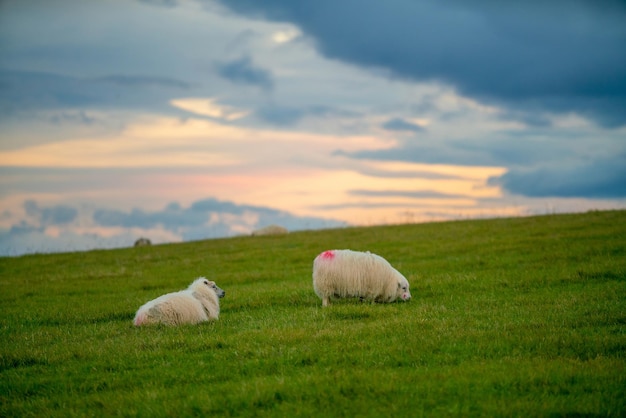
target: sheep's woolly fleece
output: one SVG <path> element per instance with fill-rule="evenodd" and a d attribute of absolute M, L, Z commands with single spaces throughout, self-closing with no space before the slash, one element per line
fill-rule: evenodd
<path fill-rule="evenodd" d="M 138 309 L 133 322 L 135 326 L 147 325 L 160 323 L 168 325 L 194 324 L 206 321 L 218 319 L 220 310 L 219 299 L 225 296 L 225 291 L 220 288 L 212 281 L 200 276 L 187 289 L 177 292 L 166 294 L 148 302 Z"/>
<path fill-rule="evenodd" d="M 313 287 L 316 294 L 321 298 L 323 306 L 328 306 L 332 297 L 341 298 L 356 297 L 377 302 L 392 302 L 398 299 L 406 301 L 411 298 L 408 280 L 382 257 L 373 253 L 348 250 L 329 250 L 319 254 L 315 259 L 313 265 Z"/>

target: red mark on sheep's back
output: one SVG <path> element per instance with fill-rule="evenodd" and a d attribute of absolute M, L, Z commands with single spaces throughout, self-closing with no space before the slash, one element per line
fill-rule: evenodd
<path fill-rule="evenodd" d="M 329 251 L 326 251 L 321 254 L 321 258 L 331 260 L 329 259 L 333 259 L 335 256 L 334 252 L 331 250 L 327 250 Z"/>

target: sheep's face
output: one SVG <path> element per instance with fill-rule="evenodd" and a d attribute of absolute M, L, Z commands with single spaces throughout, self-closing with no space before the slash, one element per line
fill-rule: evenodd
<path fill-rule="evenodd" d="M 411 299 L 411 296 L 409 288 L 409 284 L 407 280 L 403 278 L 398 282 L 397 294 L 397 298 L 401 299 L 402 300 L 407 301 Z"/>
<path fill-rule="evenodd" d="M 209 287 L 212 291 L 216 293 L 216 294 L 219 298 L 223 298 L 225 295 L 225 291 L 217 286 L 215 282 L 207 280 L 208 279 L 203 279 L 203 284 Z"/>
<path fill-rule="evenodd" d="M 219 297 L 219 298 L 223 298 L 225 295 L 225 291 L 217 286 L 214 282 L 202 277 L 195 280 L 190 286 L 190 290 L 201 295 L 205 295 L 202 297 L 207 297 L 209 292 L 213 293 Z"/>

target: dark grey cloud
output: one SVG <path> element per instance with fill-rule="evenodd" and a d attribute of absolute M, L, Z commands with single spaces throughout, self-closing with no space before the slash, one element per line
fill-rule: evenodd
<path fill-rule="evenodd" d="M 111 75 L 98 78 L 83 78 L 50 73 L 0 70 L 0 118 L 27 112 L 54 109 L 76 109 L 83 110 L 88 107 L 157 108 L 169 109 L 168 100 L 183 91 L 193 87 L 188 83 L 177 79 L 148 76 Z"/>
<path fill-rule="evenodd" d="M 179 3 L 178 0 L 138 0 L 139 2 L 156 6 L 164 7 L 168 8 L 172 8 L 176 7 Z"/>
<path fill-rule="evenodd" d="M 510 109 L 500 115 L 500 120 L 511 121 L 516 121 L 522 123 L 528 127 L 537 128 L 544 128 L 552 126 L 552 121 L 544 114 L 540 112 L 525 111 L 518 109 Z"/>
<path fill-rule="evenodd" d="M 396 148 L 381 150 L 371 150 L 352 152 L 339 151 L 335 153 L 354 158 L 472 166 L 496 166 L 508 168 L 507 174 L 489 180 L 490 185 L 499 186 L 509 193 L 531 197 L 575 197 L 609 199 L 620 199 L 626 197 L 626 148 L 624 144 L 615 143 L 616 154 L 612 158 L 583 155 L 568 143 L 576 139 L 576 133 L 571 131 L 552 133 L 552 141 L 547 141 L 543 138 L 550 133 L 542 128 L 521 133 L 511 132 L 501 132 L 501 137 L 493 139 L 441 142 L 435 143 L 428 139 L 407 140 Z"/>
<path fill-rule="evenodd" d="M 412 123 L 400 118 L 394 118 L 389 120 L 382 125 L 383 128 L 390 131 L 409 132 L 413 132 L 415 133 L 424 131 L 424 128 L 419 125 Z"/>
<path fill-rule="evenodd" d="M 339 118 L 343 117 L 350 118 L 354 118 L 362 116 L 356 112 L 324 105 L 294 106 L 279 105 L 272 103 L 265 103 L 258 107 L 255 113 L 257 117 L 264 121 L 274 125 L 287 126 L 292 125 L 307 117 L 328 118 Z"/>
<path fill-rule="evenodd" d="M 24 221 L 20 221 L 20 222 L 16 224 L 11 226 L 9 231 L 7 235 L 13 235 L 11 236 L 20 235 L 34 233 L 40 233 L 44 231 L 44 227 L 30 224 Z"/>
<path fill-rule="evenodd" d="M 467 165 L 480 166 L 497 166 L 498 160 L 482 149 L 473 150 L 452 144 L 445 144 L 435 143 L 429 139 L 412 142 L 403 143 L 396 147 L 382 150 L 367 150 L 348 152 L 341 150 L 335 151 L 333 155 L 345 156 L 351 158 L 390 161 L 400 161 L 433 164 Z"/>
<path fill-rule="evenodd" d="M 501 166 L 505 167 L 543 164 L 566 159 L 578 158 L 576 151 L 567 145 L 567 138 L 560 138 L 565 133 L 553 133 L 539 129 L 522 133 L 505 131 L 492 133 L 486 138 L 475 138 L 471 137 L 446 140 L 425 136 L 414 137 L 401 141 L 398 147 L 380 150 L 367 150 L 350 152 L 338 151 L 335 154 L 361 159 L 368 159 L 413 162 L 431 164 L 443 164 L 473 166 Z M 545 141 L 546 135 L 552 135 L 551 141 Z"/>
<path fill-rule="evenodd" d="M 61 225 L 68 224 L 76 220 L 78 213 L 77 209 L 69 206 L 59 205 L 41 208 L 34 200 L 28 200 L 24 202 L 24 208 L 27 215 L 36 218 L 41 225 Z"/>
<path fill-rule="evenodd" d="M 502 176 L 490 179 L 489 184 L 501 186 L 512 193 L 532 197 L 581 197 L 605 199 L 626 198 L 626 153 L 614 157 L 601 159 L 591 162 L 575 164 L 567 167 L 553 166 L 544 166 L 532 169 L 512 169 Z"/>
<path fill-rule="evenodd" d="M 97 123 L 97 119 L 88 115 L 86 112 L 81 110 L 75 113 L 61 112 L 54 114 L 50 116 L 49 121 L 54 125 L 72 124 L 87 125 L 93 125 Z"/>
<path fill-rule="evenodd" d="M 46 73 L 9 71 L 0 71 L 0 108 L 6 114 L 23 110 L 42 109 L 58 107 L 80 107 L 98 102 L 98 97 L 107 96 L 111 93 L 105 90 L 99 91 L 92 86 L 88 86 L 86 81 L 77 78 Z"/>
<path fill-rule="evenodd" d="M 216 73 L 223 78 L 237 84 L 252 85 L 267 90 L 271 90 L 274 86 L 273 74 L 268 70 L 258 67 L 249 56 L 243 56 L 235 60 L 216 62 L 215 65 Z"/>
<path fill-rule="evenodd" d="M 293 125 L 306 116 L 307 112 L 302 108 L 287 106 L 265 105 L 259 107 L 256 112 L 256 115 L 264 121 L 276 125 Z"/>
<path fill-rule="evenodd" d="M 320 52 L 328 57 L 367 67 L 387 69 L 393 76 L 412 80 L 444 82 L 453 85 L 461 94 L 526 112 L 578 112 L 607 127 L 623 126 L 626 122 L 626 27 L 626 3 L 621 0 L 604 0 L 502 2 L 479 0 L 440 2 L 433 0 L 391 0 L 382 2 L 375 0 L 322 0 L 314 2 L 283 0 L 256 1 L 252 0 L 221 0 L 222 4 L 234 11 L 254 17 L 294 23 L 307 35 L 313 39 Z"/>
<path fill-rule="evenodd" d="M 143 76 L 119 75 L 108 75 L 110 76 L 101 77 L 94 79 L 94 81 L 108 83 L 121 86 L 142 87 L 161 87 L 181 89 L 188 89 L 193 86 L 189 83 L 176 79 L 165 77 Z"/>

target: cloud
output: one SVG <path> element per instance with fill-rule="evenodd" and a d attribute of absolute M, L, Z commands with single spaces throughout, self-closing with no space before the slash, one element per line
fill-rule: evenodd
<path fill-rule="evenodd" d="M 288 43 L 298 38 L 302 34 L 293 28 L 288 29 L 275 32 L 272 36 L 273 41 L 278 44 L 283 44 Z"/>
<path fill-rule="evenodd" d="M 256 111 L 256 115 L 263 120 L 272 124 L 279 125 L 293 125 L 307 115 L 307 112 L 303 108 L 284 106 L 269 105 L 267 106 L 262 106 Z"/>
<path fill-rule="evenodd" d="M 220 168 L 238 167 L 242 172 L 269 166 L 273 168 L 278 164 L 293 166 L 293 159 L 302 159 L 310 162 L 318 158 L 326 159 L 329 151 L 338 147 L 347 151 L 358 149 L 378 149 L 388 147 L 396 143 L 391 139 L 360 135 L 343 136 L 335 135 L 311 134 L 294 131 L 251 129 L 204 119 L 190 118 L 181 120 L 177 118 L 144 117 L 134 124 L 129 124 L 119 135 L 96 138 L 73 139 L 0 152 L 0 166 L 11 167 L 86 168 L 139 168 L 153 167 L 204 168 L 208 172 Z M 223 105 L 209 108 L 223 113 L 215 114 L 228 120 L 241 113 L 224 109 Z M 202 112 L 196 105 L 185 99 L 175 104 L 184 108 L 186 103 L 191 111 Z M 200 100 L 199 104 L 206 104 L 206 100 Z"/>
<path fill-rule="evenodd" d="M 9 231 L 9 234 L 5 235 L 16 236 L 33 233 L 40 233 L 44 232 L 45 228 L 41 226 L 35 226 L 24 221 L 20 221 L 18 224 L 12 225 Z"/>
<path fill-rule="evenodd" d="M 430 137 L 405 139 L 396 147 L 387 149 L 354 151 L 337 153 L 352 158 L 368 160 L 416 162 L 426 164 L 440 164 L 476 166 L 506 167 L 505 173 L 490 177 L 488 185 L 501 188 L 503 192 L 530 197 L 554 197 L 600 199 L 620 199 L 626 196 L 626 156 L 624 152 L 623 135 L 618 132 L 595 138 L 590 144 L 585 127 L 574 126 L 555 131 L 552 127 L 506 131 L 498 131 L 485 134 L 485 138 L 449 138 L 436 140 Z M 614 150 L 615 156 L 607 157 L 606 150 Z"/>
<path fill-rule="evenodd" d="M 33 200 L 24 201 L 23 207 L 27 218 L 15 221 L 12 225 L 0 229 L 0 256 L 17 255 L 32 252 L 49 252 L 72 251 L 101 248 L 113 248 L 129 246 L 140 236 L 145 236 L 151 239 L 153 243 L 196 240 L 250 234 L 254 229 L 272 224 L 282 225 L 291 231 L 345 226 L 344 222 L 317 217 L 297 216 L 285 211 L 278 210 L 268 207 L 249 205 L 239 205 L 232 202 L 210 198 L 194 202 L 186 207 L 176 202 L 172 202 L 160 210 L 151 211 L 138 208 L 127 210 L 100 208 L 90 210 L 83 205 L 77 207 L 66 205 L 57 205 L 45 206 Z"/>
<path fill-rule="evenodd" d="M 530 113 L 552 112 L 563 113 L 574 111 L 586 116 L 607 127 L 623 126 L 626 122 L 626 55 L 622 53 L 626 40 L 626 4 L 620 0 L 568 2 L 564 1 L 512 3 L 477 0 L 466 2 L 455 1 L 443 3 L 432 0 L 410 1 L 393 0 L 382 2 L 373 0 L 351 1 L 322 0 L 315 2 L 229 0 L 220 2 L 232 10 L 253 17 L 293 23 L 307 36 L 313 39 L 318 50 L 325 56 L 365 67 L 384 69 L 395 77 L 418 81 L 436 81 L 452 85 L 463 95 Z"/>
<path fill-rule="evenodd" d="M 406 197 L 414 199 L 472 199 L 472 197 L 467 195 L 443 193 L 441 192 L 430 190 L 418 190 L 414 191 L 408 190 L 352 190 L 348 193 L 358 196 L 381 197 Z"/>
<path fill-rule="evenodd" d="M 49 119 L 50 123 L 54 125 L 62 125 L 66 124 L 73 125 L 93 125 L 97 123 L 97 119 L 93 117 L 88 115 L 85 111 L 81 110 L 74 112 L 67 112 L 63 111 L 56 113 L 52 114 Z"/>
<path fill-rule="evenodd" d="M 549 163 L 578 158 L 579 151 L 573 147 L 575 132 L 571 137 L 567 137 L 568 130 L 558 133 L 543 130 L 529 131 L 509 131 L 479 132 L 473 133 L 468 129 L 467 133 L 463 132 L 449 134 L 443 138 L 430 135 L 426 135 L 404 139 L 395 147 L 386 149 L 362 150 L 351 152 L 338 152 L 338 154 L 360 159 L 374 159 L 388 161 L 401 161 L 432 164 L 441 164 L 474 166 L 515 167 Z M 587 158 L 595 158 L 594 154 L 588 152 Z"/>
<path fill-rule="evenodd" d="M 217 140 L 236 139 L 241 135 L 241 131 L 211 122 L 196 119 L 184 121 L 166 118 L 146 120 L 142 124 L 128 126 L 120 136 L 68 140 L 8 151 L 0 152 L 0 165 L 10 167 L 21 166 L 25 167 L 72 168 L 104 168 L 175 167 L 207 167 L 221 167 L 228 166 L 241 162 L 240 158 L 227 150 L 221 152 L 206 142 L 208 138 Z M 178 138 L 174 146 L 171 139 Z"/>
<path fill-rule="evenodd" d="M 97 209 L 93 215 L 93 219 L 96 225 L 107 227 L 137 228 L 148 229 L 154 228 L 158 226 L 162 226 L 167 230 L 177 231 L 183 228 L 204 225 L 208 220 L 208 215 L 205 213 L 200 213 L 192 211 L 186 211 L 171 207 L 171 206 L 162 211 L 154 212 L 147 212 L 143 210 L 135 208 L 129 212 L 113 209 Z"/>
<path fill-rule="evenodd" d="M 287 126 L 296 124 L 303 119 L 310 117 L 315 118 L 333 119 L 336 118 L 357 118 L 361 116 L 356 112 L 324 105 L 295 106 L 279 105 L 271 103 L 260 105 L 255 113 L 258 118 L 273 125 Z"/>
<path fill-rule="evenodd" d="M 177 0 L 137 0 L 140 1 L 140 2 L 156 6 L 171 8 L 175 7 L 179 4 Z"/>
<path fill-rule="evenodd" d="M 415 133 L 424 131 L 423 127 L 417 124 L 411 122 L 407 122 L 406 120 L 399 118 L 394 118 L 389 120 L 382 125 L 383 128 L 390 131 L 407 132 L 411 132 Z"/>
<path fill-rule="evenodd" d="M 364 150 L 348 152 L 344 151 L 336 151 L 334 155 L 345 156 L 350 158 L 363 159 L 368 159 L 388 161 L 398 161 L 437 164 L 463 165 L 482 166 L 499 166 L 498 161 L 482 149 L 478 150 L 463 149 L 452 144 L 440 143 L 436 143 L 429 139 L 416 141 L 402 144 L 396 147 L 382 150 Z"/>
<path fill-rule="evenodd" d="M 105 236 L 94 233 L 78 233 L 67 230 L 52 234 L 48 233 L 45 228 L 26 226 L 20 228 L 13 227 L 8 231 L 0 230 L 0 256 L 17 256 L 32 253 L 45 253 L 62 252 L 83 251 L 97 249 L 111 249 L 131 246 L 137 238 L 132 231 L 125 231 L 109 236 Z"/>
<path fill-rule="evenodd" d="M 170 101 L 170 104 L 174 107 L 190 112 L 196 115 L 207 116 L 211 118 L 224 120 L 227 121 L 232 121 L 243 118 L 249 114 L 249 112 L 245 110 L 235 108 L 231 106 L 220 104 L 216 98 L 212 98 L 181 98 Z"/>
<path fill-rule="evenodd" d="M 146 76 L 111 75 L 97 78 L 77 77 L 45 72 L 16 71 L 0 70 L 0 109 L 5 117 L 26 112 L 32 116 L 32 112 L 53 109 L 75 109 L 83 111 L 87 108 L 118 108 L 161 109 L 168 108 L 168 99 L 180 94 L 192 86 L 187 82 L 171 78 Z"/>
<path fill-rule="evenodd" d="M 72 222 L 77 219 L 78 211 L 74 208 L 63 205 L 59 205 L 46 208 L 40 208 L 36 202 L 32 200 L 28 200 L 24 202 L 24 207 L 26 214 L 37 219 L 40 225 L 64 225 Z"/>
<path fill-rule="evenodd" d="M 211 198 L 194 202 L 186 209 L 175 203 L 167 206 L 164 210 L 151 212 L 135 209 L 128 212 L 108 209 L 99 209 L 95 211 L 93 219 L 97 225 L 106 227 L 143 228 L 152 228 L 160 226 L 167 230 L 182 233 L 185 238 L 193 233 L 192 229 L 203 228 L 213 231 L 218 227 L 222 232 L 228 230 L 226 235 L 232 235 L 238 232 L 250 232 L 257 227 L 270 224 L 280 224 L 291 230 L 315 228 L 322 226 L 329 227 L 343 225 L 336 221 L 310 217 L 298 217 L 286 212 L 264 207 L 249 205 L 238 205 L 234 203 Z"/>
<path fill-rule="evenodd" d="M 457 171 L 457 174 L 451 173 L 439 172 L 431 170 L 417 170 L 413 169 L 395 170 L 381 169 L 369 166 L 365 166 L 363 167 L 357 167 L 356 170 L 360 173 L 369 177 L 386 178 L 394 179 L 395 178 L 415 178 L 431 180 L 459 180 L 467 177 Z"/>
<path fill-rule="evenodd" d="M 588 163 L 580 163 L 568 166 L 548 166 L 544 165 L 537 168 L 525 168 L 513 169 L 501 176 L 491 178 L 488 184 L 500 186 L 512 193 L 532 197 L 578 197 L 582 196 L 590 198 L 607 199 L 615 199 L 626 198 L 626 154 L 608 158 L 604 158 Z"/>
<path fill-rule="evenodd" d="M 192 87 L 191 84 L 183 81 L 165 77 L 143 76 L 119 75 L 108 75 L 110 76 L 100 77 L 95 79 L 96 82 L 102 82 L 116 85 L 134 87 L 162 87 L 180 89 L 188 89 Z"/>
<path fill-rule="evenodd" d="M 244 56 L 235 60 L 215 62 L 215 68 L 218 75 L 236 84 L 241 84 L 259 87 L 265 90 L 272 90 L 274 86 L 274 81 L 271 72 L 262 68 L 258 67 L 254 64 L 249 56 Z"/>
<path fill-rule="evenodd" d="M 552 127 L 552 122 L 549 117 L 539 112 L 530 112 L 522 110 L 516 110 L 510 109 L 500 115 L 500 119 L 505 120 L 516 121 L 520 122 L 529 127 L 541 128 Z"/>

